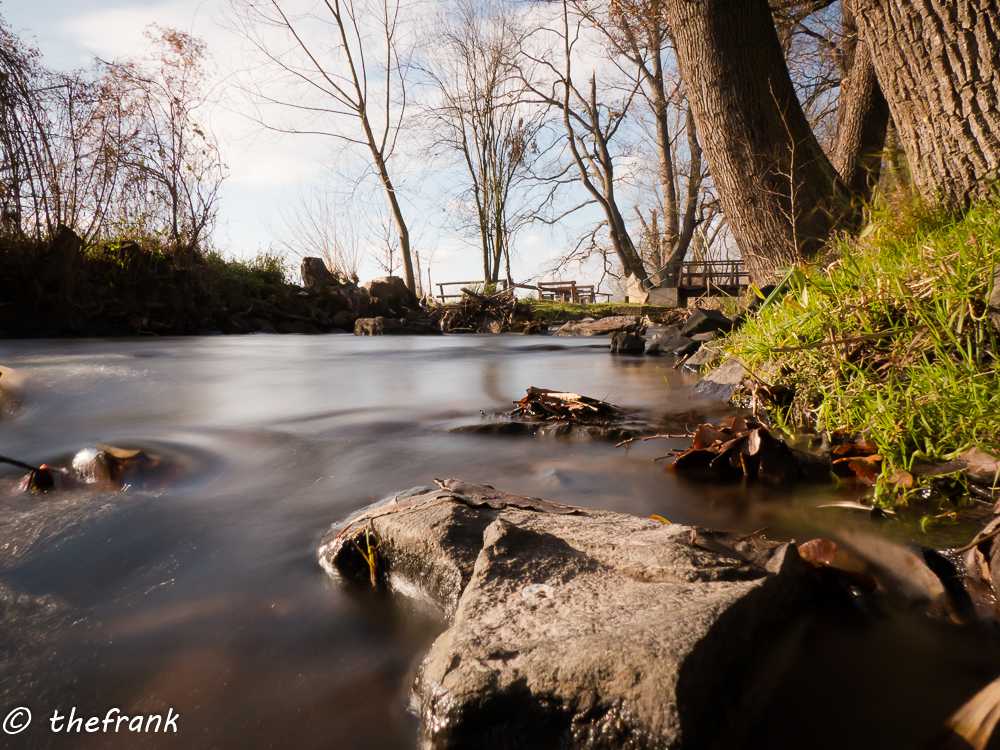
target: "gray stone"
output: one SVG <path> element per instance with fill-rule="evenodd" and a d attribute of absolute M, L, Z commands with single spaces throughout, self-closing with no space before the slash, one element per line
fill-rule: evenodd
<path fill-rule="evenodd" d="M 721 347 L 709 342 L 702 344 L 698 350 L 688 359 L 683 364 L 684 368 L 696 371 L 714 361 L 722 352 Z"/>
<path fill-rule="evenodd" d="M 695 394 L 727 402 L 731 399 L 737 387 L 747 372 L 745 367 L 740 360 L 734 357 L 728 360 L 704 376 L 693 390 Z"/>
<path fill-rule="evenodd" d="M 328 268 L 322 259 L 314 257 L 307 257 L 303 259 L 301 266 L 301 274 L 303 281 L 303 287 L 306 289 L 319 289 L 325 286 L 339 286 L 341 282 L 338 280 Z"/>
<path fill-rule="evenodd" d="M 558 336 L 582 336 L 609 335 L 614 333 L 634 331 L 641 332 L 643 327 L 638 317 L 632 316 L 611 316 L 595 320 L 571 321 L 562 326 L 554 334 Z"/>
<path fill-rule="evenodd" d="M 715 337 L 715 332 L 707 332 L 691 335 L 690 337 L 692 340 L 704 343 L 705 342 L 713 341 Z"/>
<path fill-rule="evenodd" d="M 398 326 L 398 322 L 381 316 L 371 318 L 359 318 L 355 321 L 354 334 L 357 336 L 378 336 L 395 332 L 394 329 Z"/>
<path fill-rule="evenodd" d="M 733 326 L 733 321 L 718 310 L 712 310 L 700 308 L 695 308 L 681 329 L 681 333 L 688 336 L 692 336 L 696 334 L 718 331 L 729 332 Z"/>
<path fill-rule="evenodd" d="M 381 316 L 371 318 L 359 318 L 355 321 L 354 334 L 358 336 L 399 335 L 439 335 L 443 332 L 435 325 L 424 321 L 410 321 L 403 319 L 397 319 Z"/>
<path fill-rule="evenodd" d="M 677 326 L 668 326 L 664 333 L 660 334 L 652 339 L 646 349 L 646 354 L 651 355 L 663 355 L 676 353 L 681 349 L 685 349 L 685 353 L 696 350 L 700 344 L 692 340 L 691 338 L 680 333 Z"/>
<path fill-rule="evenodd" d="M 812 586 L 792 545 L 780 545 L 763 569 L 690 527 L 604 511 L 578 509 L 574 516 L 515 509 L 472 508 L 453 500 L 438 500 L 438 491 L 420 487 L 398 496 L 401 505 L 431 497 L 425 504 L 368 520 L 368 542 L 360 524 L 338 538 L 345 525 L 334 527 L 319 548 L 321 564 L 333 577 L 371 586 L 372 573 L 349 537 L 363 547 L 376 537 L 379 562 L 376 580 L 390 589 L 438 607 L 449 623 L 419 667 L 411 699 L 422 720 L 422 748 L 440 748 L 687 748 L 724 746 L 725 716 L 734 715 L 774 648 L 807 605 Z"/>
<path fill-rule="evenodd" d="M 1000 332 L 1000 263 L 994 269 L 992 282 L 992 286 L 988 302 L 989 310 L 988 314 L 991 321 L 998 332 Z"/>
<path fill-rule="evenodd" d="M 612 354 L 642 354 L 645 348 L 646 344 L 645 340 L 642 335 L 635 332 L 628 331 L 624 332 L 619 332 L 611 334 L 611 343 L 610 350 Z"/>

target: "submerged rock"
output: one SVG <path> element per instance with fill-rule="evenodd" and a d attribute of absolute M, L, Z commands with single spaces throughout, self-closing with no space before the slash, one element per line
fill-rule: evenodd
<path fill-rule="evenodd" d="M 726 717 L 735 713 L 776 644 L 807 603 L 812 585 L 793 546 L 772 548 L 766 569 L 690 527 L 610 512 L 557 506 L 555 511 L 537 512 L 493 502 L 494 507 L 469 507 L 461 495 L 469 486 L 449 480 L 438 486 L 458 488 L 458 494 L 418 487 L 372 509 L 357 522 L 334 527 L 318 549 L 322 566 L 336 578 L 368 586 L 373 584 L 436 605 L 448 619 L 448 629 L 437 639 L 420 666 L 413 687 L 413 704 L 421 716 L 423 748 L 687 748 L 725 746 Z"/>

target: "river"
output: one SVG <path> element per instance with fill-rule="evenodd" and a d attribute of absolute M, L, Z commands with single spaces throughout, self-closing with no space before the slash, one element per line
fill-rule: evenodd
<path fill-rule="evenodd" d="M 0 361 L 22 380 L 0 419 L 0 455 L 65 466 L 76 451 L 100 443 L 137 447 L 172 460 L 179 472 L 168 489 L 34 496 L 17 493 L 15 469 L 0 467 L 0 719 L 22 705 L 32 711 L 32 724 L 1 746 L 32 748 L 124 748 L 138 746 L 134 734 L 53 732 L 52 713 L 102 717 L 113 707 L 126 716 L 177 713 L 178 733 L 145 735 L 142 748 L 359 748 L 386 750 L 416 747 L 416 724 L 405 708 L 412 670 L 442 626 L 429 615 L 403 605 L 360 599 L 330 583 L 316 562 L 316 544 L 329 525 L 375 499 L 438 478 L 455 477 L 545 499 L 749 532 L 767 525 L 775 538 L 807 538 L 843 521 L 806 519 L 802 513 L 832 491 L 708 488 L 683 481 L 652 460 L 677 442 L 655 441 L 622 449 L 609 442 L 456 434 L 448 430 L 507 407 L 531 385 L 577 392 L 685 419 L 720 418 L 727 410 L 691 397 L 694 376 L 673 370 L 668 359 L 608 356 L 605 341 L 516 336 L 379 337 L 258 335 L 161 339 L 0 341 Z M 1000 670 L 1000 655 L 990 636 L 912 616 L 882 615 L 873 622 L 821 624 L 805 630 L 784 677 L 747 721 L 747 748 L 798 737 L 811 747 L 907 747 Z"/>

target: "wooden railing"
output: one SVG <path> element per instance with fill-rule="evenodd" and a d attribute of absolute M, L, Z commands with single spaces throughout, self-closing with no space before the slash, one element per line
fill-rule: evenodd
<path fill-rule="evenodd" d="M 749 275 L 742 260 L 724 260 L 720 261 L 697 261 L 673 263 L 666 266 L 656 274 L 661 280 L 658 286 L 672 288 L 678 287 L 687 288 L 710 288 L 715 287 L 732 288 L 750 285 Z"/>

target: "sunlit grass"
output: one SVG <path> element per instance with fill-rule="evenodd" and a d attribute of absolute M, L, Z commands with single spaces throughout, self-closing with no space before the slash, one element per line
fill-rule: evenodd
<path fill-rule="evenodd" d="M 902 215 L 878 214 L 856 243 L 841 243 L 837 249 L 838 258 L 827 267 L 801 267 L 790 272 L 787 295 L 774 301 L 728 340 L 727 350 L 739 356 L 758 377 L 769 385 L 787 385 L 795 388 L 791 404 L 774 410 L 772 416 L 787 426 L 862 433 L 879 447 L 888 476 L 896 469 L 910 470 L 915 462 L 949 460 L 973 445 L 995 452 L 1000 445 L 1000 371 L 996 368 L 997 334 L 986 315 L 994 268 L 1000 260 L 1000 203 L 991 200 L 959 218 L 931 211 L 911 210 Z"/>

